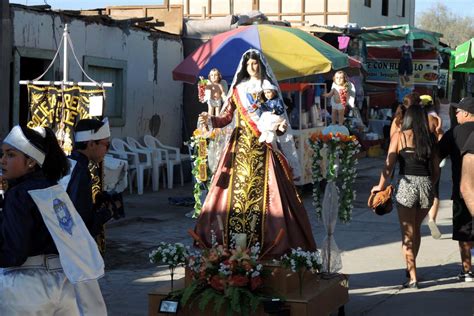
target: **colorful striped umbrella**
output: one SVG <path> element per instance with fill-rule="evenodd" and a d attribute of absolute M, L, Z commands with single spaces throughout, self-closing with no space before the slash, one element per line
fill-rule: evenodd
<path fill-rule="evenodd" d="M 195 83 L 200 75 L 206 77 L 212 68 L 218 68 L 226 82 L 231 82 L 243 53 L 250 48 L 254 48 L 263 52 L 278 80 L 287 79 L 328 72 L 332 69 L 340 69 L 349 66 L 348 56 L 325 42 L 301 30 L 293 28 L 273 25 L 251 25 L 241 27 L 215 36 L 198 48 L 178 65 L 173 71 L 173 79 L 190 83 Z"/>

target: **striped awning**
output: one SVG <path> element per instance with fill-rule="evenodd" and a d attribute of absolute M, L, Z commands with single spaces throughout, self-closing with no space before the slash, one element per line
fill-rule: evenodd
<path fill-rule="evenodd" d="M 390 41 L 397 40 L 411 40 L 422 39 L 436 46 L 438 45 L 439 41 L 443 34 L 424 30 L 405 24 L 406 25 L 398 25 L 388 26 L 369 28 L 363 28 L 364 32 L 361 36 L 365 41 L 370 42 Z"/>

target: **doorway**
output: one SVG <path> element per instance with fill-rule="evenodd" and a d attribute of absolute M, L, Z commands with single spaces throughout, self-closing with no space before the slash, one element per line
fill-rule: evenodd
<path fill-rule="evenodd" d="M 15 47 L 13 79 L 13 102 L 11 110 L 11 121 L 13 125 L 19 124 L 23 125 L 27 123 L 29 119 L 29 111 L 28 92 L 27 85 L 20 85 L 19 80 L 32 80 L 40 76 L 47 68 L 50 64 L 54 56 L 54 51 L 30 48 Z M 54 81 L 59 75 L 58 71 L 59 61 L 57 61 L 40 80 L 47 81 Z"/>

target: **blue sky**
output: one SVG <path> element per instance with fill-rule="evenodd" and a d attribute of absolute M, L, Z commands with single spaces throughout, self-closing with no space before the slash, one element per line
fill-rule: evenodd
<path fill-rule="evenodd" d="M 43 4 L 46 2 L 51 5 L 55 9 L 88 9 L 105 7 L 109 5 L 127 5 L 134 4 L 153 5 L 162 4 L 164 0 L 79 0 L 81 1 L 73 0 L 10 0 L 11 3 L 16 3 L 32 5 L 38 5 Z M 440 2 L 445 4 L 455 14 L 463 16 L 470 16 L 474 18 L 474 0 L 437 0 Z M 416 12 L 417 14 L 427 10 L 435 3 L 435 0 L 416 0 Z"/>
<path fill-rule="evenodd" d="M 474 0 L 437 0 L 439 1 L 431 0 L 416 0 L 415 7 L 415 15 L 427 10 L 431 7 L 437 2 L 442 3 L 447 6 L 450 11 L 457 15 L 464 16 L 469 16 L 474 18 Z"/>

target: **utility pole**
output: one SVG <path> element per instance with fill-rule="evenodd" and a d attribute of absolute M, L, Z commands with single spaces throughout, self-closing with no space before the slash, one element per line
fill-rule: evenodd
<path fill-rule="evenodd" d="M 2 113 L 0 116 L 0 140 L 6 135 L 10 128 L 10 114 L 11 108 L 10 95 L 11 87 L 10 72 L 12 57 L 12 22 L 10 18 L 10 7 L 9 0 L 0 0 L 0 18 L 1 22 L 0 37 L 0 113 Z"/>

